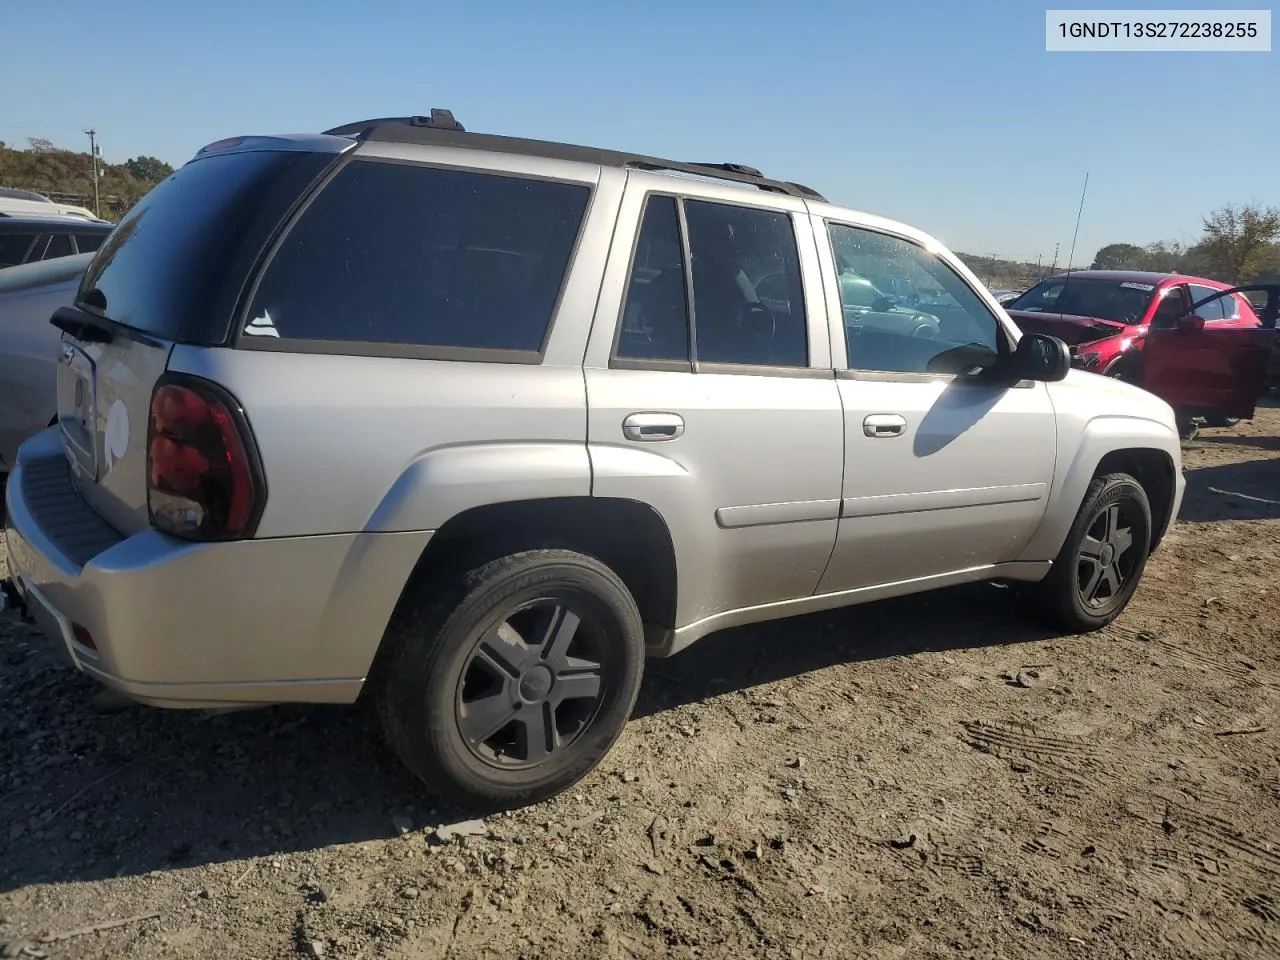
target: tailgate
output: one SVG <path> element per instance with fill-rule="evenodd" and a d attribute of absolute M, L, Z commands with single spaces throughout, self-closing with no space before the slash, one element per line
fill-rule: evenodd
<path fill-rule="evenodd" d="M 145 342 L 118 336 L 106 344 L 64 333 L 60 348 L 57 381 L 58 422 L 79 489 L 92 506 L 115 528 L 127 536 L 149 526 L 147 499 L 147 430 L 152 389 L 167 365 L 171 344 L 161 341 Z"/>

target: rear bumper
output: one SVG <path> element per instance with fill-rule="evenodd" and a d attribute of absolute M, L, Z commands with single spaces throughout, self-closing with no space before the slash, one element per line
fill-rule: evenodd
<path fill-rule="evenodd" d="M 103 684 L 143 703 L 174 707 L 216 707 L 282 702 L 352 702 L 356 698 L 406 578 L 429 540 L 430 533 L 358 534 L 201 544 L 178 540 L 149 529 L 127 538 L 109 530 L 74 489 L 57 430 L 49 430 L 24 446 L 6 488 L 5 538 L 11 584 L 40 630 L 61 644 L 76 667 Z"/>

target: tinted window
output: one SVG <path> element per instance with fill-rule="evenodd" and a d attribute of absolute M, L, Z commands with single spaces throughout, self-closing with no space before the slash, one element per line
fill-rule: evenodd
<path fill-rule="evenodd" d="M 539 351 L 549 325 L 590 195 L 586 186 L 396 163 L 356 161 L 339 174 L 310 205 L 272 259 L 249 311 L 250 326 L 261 326 L 267 316 L 281 338 L 445 347 Z"/>
<path fill-rule="evenodd" d="M 850 368 L 886 372 L 925 373 L 958 373 L 975 366 L 989 364 L 1001 351 L 1002 339 L 998 321 L 979 297 L 950 267 L 915 243 L 903 239 L 844 225 L 831 225 L 830 238 L 836 263 Z M 880 276 L 900 277 L 919 292 L 911 305 L 902 305 L 888 297 L 866 278 Z"/>
<path fill-rule="evenodd" d="M 230 304 L 239 290 L 241 263 L 258 255 L 264 223 L 272 227 L 329 158 L 296 151 L 256 151 L 213 155 L 190 162 L 146 194 L 108 236 L 86 274 L 76 300 L 105 313 L 109 318 L 161 337 L 182 339 L 185 331 L 201 327 L 201 337 L 220 324 L 219 336 L 225 332 Z"/>
<path fill-rule="evenodd" d="M 685 211 L 692 268 L 696 360 L 707 362 L 780 366 L 806 366 L 808 362 L 807 330 L 796 241 L 789 214 L 703 201 L 685 201 Z"/>
<path fill-rule="evenodd" d="M 75 252 L 72 247 L 71 234 L 56 233 L 51 235 L 42 259 L 53 259 L 71 255 Z"/>
<path fill-rule="evenodd" d="M 0 267 L 16 265 L 25 262 L 26 255 L 37 235 L 33 233 L 6 233 L 0 232 Z"/>
<path fill-rule="evenodd" d="M 76 244 L 79 252 L 92 252 L 98 250 L 104 241 L 109 232 L 103 232 L 80 234 L 75 235 Z"/>
<path fill-rule="evenodd" d="M 689 361 L 689 324 L 682 245 L 675 198 L 655 195 L 648 200 L 634 254 L 617 346 L 617 356 L 626 358 Z"/>

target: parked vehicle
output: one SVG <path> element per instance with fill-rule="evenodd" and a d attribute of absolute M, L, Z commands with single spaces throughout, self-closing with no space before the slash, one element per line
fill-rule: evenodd
<path fill-rule="evenodd" d="M 115 225 L 105 222 L 90 222 L 70 217 L 18 217 L 0 216 L 0 269 L 36 261 L 72 256 L 78 253 L 93 252 L 99 248 Z"/>
<path fill-rule="evenodd" d="M 6 473 L 15 461 L 18 446 L 29 437 L 52 425 L 56 420 L 57 364 L 61 331 L 50 324 L 49 319 L 58 308 L 72 304 L 80 279 L 93 256 L 90 252 L 0 270 L 0 474 Z"/>
<path fill-rule="evenodd" d="M 645 655 L 669 656 L 721 628 L 992 578 L 1019 585 L 1033 609 L 1066 632 L 1098 629 L 1124 610 L 1184 496 L 1180 451 L 1171 407 L 1136 387 L 1072 370 L 1061 340 L 1019 332 L 962 262 L 920 230 L 831 204 L 811 189 L 735 164 L 700 164 L 463 131 L 446 110 L 428 117 L 360 121 L 313 136 L 240 137 L 212 144 L 140 201 L 90 263 L 72 307 L 59 310 L 58 425 L 24 443 L 7 489 L 8 591 L 88 676 L 147 704 L 193 707 L 373 699 L 389 740 L 411 771 L 453 799 L 503 807 L 554 795 L 596 767 L 621 732 L 638 691 Z M 933 338 L 848 321 L 840 272 L 911 278 L 946 308 Z"/>
<path fill-rule="evenodd" d="M 56 202 L 45 196 L 33 191 L 10 188 L 0 188 L 0 216 L 29 216 L 38 217 L 65 216 L 95 222 L 104 222 L 91 211 L 84 207 Z"/>
<path fill-rule="evenodd" d="M 1047 278 L 1004 306 L 1022 330 L 1056 335 L 1072 348 L 1073 366 L 1153 389 L 1146 373 L 1144 348 L 1150 331 L 1175 329 L 1183 318 L 1194 311 L 1204 322 L 1204 330 L 1257 329 L 1262 325 L 1246 296 L 1236 291 L 1220 298 L 1214 295 L 1232 288 L 1216 280 L 1183 275 L 1135 271 L 1100 271 L 1089 270 Z M 1223 411 L 1210 410 L 1206 415 L 1211 425 L 1226 425 L 1232 418 Z M 1257 384 L 1250 387 L 1256 400 Z"/>

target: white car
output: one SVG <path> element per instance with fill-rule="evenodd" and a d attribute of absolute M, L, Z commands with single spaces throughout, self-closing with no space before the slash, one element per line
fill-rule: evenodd
<path fill-rule="evenodd" d="M 106 222 L 84 207 L 56 202 L 36 192 L 9 188 L 0 188 L 0 216 L 46 217 L 53 216 L 73 217 L 98 222 Z"/>
<path fill-rule="evenodd" d="M 0 474 L 8 473 L 14 463 L 17 448 L 26 438 L 50 426 L 56 418 L 56 368 L 61 332 L 48 321 L 58 307 L 71 304 L 82 276 L 94 254 L 90 252 L 0 269 Z"/>

